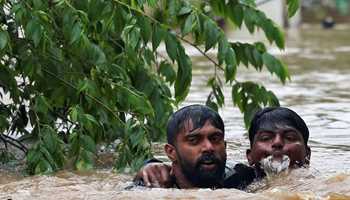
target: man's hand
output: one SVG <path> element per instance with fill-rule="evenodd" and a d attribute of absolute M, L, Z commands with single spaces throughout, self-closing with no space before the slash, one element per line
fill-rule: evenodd
<path fill-rule="evenodd" d="M 156 187 L 167 188 L 172 187 L 173 183 L 172 184 L 171 172 L 171 168 L 170 166 L 163 163 L 162 163 L 156 162 L 158 163 L 149 163 L 142 167 L 136 175 L 134 179 L 134 181 L 142 180 L 146 187 Z"/>

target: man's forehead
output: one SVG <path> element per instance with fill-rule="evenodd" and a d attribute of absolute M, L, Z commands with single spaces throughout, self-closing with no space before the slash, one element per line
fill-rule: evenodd
<path fill-rule="evenodd" d="M 260 124 L 260 125 L 257 130 L 258 132 L 261 131 L 270 131 L 287 130 L 297 130 L 295 131 L 299 132 L 297 128 L 286 123 L 282 122 L 277 122 L 279 123 L 264 123 Z"/>
<path fill-rule="evenodd" d="M 189 119 L 185 121 L 184 122 L 181 128 L 181 132 L 186 134 L 184 135 L 187 135 L 193 133 L 199 133 L 201 128 L 202 128 L 207 125 L 212 126 L 217 129 L 219 128 L 215 127 L 215 126 L 210 119 L 206 120 L 203 124 L 197 124 L 197 127 L 194 123 L 193 125 L 192 119 Z"/>

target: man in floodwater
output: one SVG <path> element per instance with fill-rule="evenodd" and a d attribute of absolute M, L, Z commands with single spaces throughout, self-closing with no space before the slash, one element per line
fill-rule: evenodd
<path fill-rule="evenodd" d="M 224 181 L 223 187 L 228 188 L 232 188 L 243 189 L 255 180 L 263 178 L 268 170 L 278 172 L 284 169 L 272 169 L 275 168 L 280 168 L 282 163 L 287 161 L 287 167 L 292 168 L 300 167 L 309 165 L 311 151 L 307 144 L 309 136 L 309 131 L 303 119 L 296 113 L 288 108 L 280 107 L 269 107 L 261 110 L 256 113 L 253 118 L 250 125 L 249 132 L 250 149 L 247 150 L 246 156 L 250 167 L 243 164 L 238 164 L 226 174 Z M 168 166 L 162 163 L 153 163 L 151 162 L 141 169 L 137 176 L 144 179 L 147 186 L 152 187 L 168 187 L 164 183 L 171 179 L 171 174 Z"/>
<path fill-rule="evenodd" d="M 278 107 L 269 107 L 257 112 L 252 120 L 249 131 L 250 149 L 247 150 L 247 157 L 248 161 L 251 166 L 262 165 L 261 161 L 266 158 L 270 158 L 274 161 L 282 161 L 284 156 L 289 160 L 289 167 L 292 168 L 304 166 L 309 164 L 311 152 L 307 144 L 309 136 L 309 131 L 303 119 L 296 113 L 288 108 Z"/>
<path fill-rule="evenodd" d="M 217 188 L 222 187 L 226 161 L 226 144 L 224 138 L 224 125 L 222 120 L 218 113 L 206 106 L 200 105 L 190 105 L 179 110 L 173 114 L 169 120 L 167 127 L 167 143 L 164 147 L 165 152 L 172 163 L 170 167 L 165 169 L 170 169 L 172 176 L 167 182 L 166 187 L 189 188 Z M 143 177 L 144 182 L 149 181 L 148 176 Z"/>

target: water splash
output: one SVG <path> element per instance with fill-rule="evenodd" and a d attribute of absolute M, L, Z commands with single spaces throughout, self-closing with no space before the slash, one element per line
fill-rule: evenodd
<path fill-rule="evenodd" d="M 287 170 L 289 167 L 290 163 L 290 159 L 287 155 L 283 155 L 281 159 L 276 159 L 271 155 L 261 160 L 260 163 L 261 168 L 263 169 L 267 176 L 275 175 Z"/>

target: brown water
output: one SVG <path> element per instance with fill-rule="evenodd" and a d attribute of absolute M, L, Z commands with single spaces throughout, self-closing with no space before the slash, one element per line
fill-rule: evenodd
<path fill-rule="evenodd" d="M 283 106 L 288 106 L 297 112 L 304 118 L 310 129 L 310 145 L 312 150 L 311 163 L 310 169 L 301 169 L 277 176 L 252 185 L 249 189 L 252 193 L 230 189 L 215 190 L 215 191 L 203 189 L 197 190 L 144 189 L 124 190 L 131 179 L 131 175 L 117 174 L 109 170 L 99 170 L 89 173 L 76 173 L 68 171 L 62 171 L 53 176 L 37 176 L 23 178 L 0 171 L 0 199 L 122 199 L 291 199 L 330 199 L 337 200 L 350 199 L 350 53 L 350 42 L 349 38 L 350 26 L 339 26 L 334 30 L 325 31 L 317 27 L 305 27 L 297 31 L 288 32 L 287 47 L 283 53 L 271 49 L 272 53 L 280 54 L 285 62 L 289 65 L 292 81 L 283 86 L 279 82 L 276 77 L 271 77 L 268 72 L 258 73 L 252 70 L 241 67 L 238 74 L 238 80 L 250 80 L 262 83 L 269 89 L 275 92 Z M 219 111 L 225 121 L 228 145 L 228 163 L 232 165 L 238 162 L 245 162 L 245 151 L 248 146 L 242 116 L 238 110 L 232 106 L 229 86 L 224 89 L 226 99 L 225 107 Z M 209 63 L 197 54 L 193 54 L 193 58 L 196 62 L 193 72 L 194 75 L 190 94 L 184 105 L 196 103 L 204 103 L 210 90 L 205 86 L 207 78 L 212 74 L 213 70 Z M 154 148 L 158 158 L 164 158 L 160 144 Z"/>

